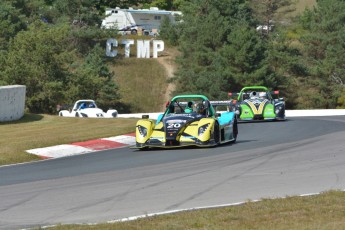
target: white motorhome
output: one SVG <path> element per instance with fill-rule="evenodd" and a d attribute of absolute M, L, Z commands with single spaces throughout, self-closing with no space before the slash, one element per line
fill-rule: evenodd
<path fill-rule="evenodd" d="M 102 28 L 108 29 L 112 28 L 121 31 L 125 32 L 129 32 L 136 35 L 140 27 L 144 32 L 158 32 L 164 17 L 168 17 L 169 20 L 173 23 L 177 22 L 179 17 L 182 13 L 179 11 L 172 11 L 160 10 L 156 7 L 152 7 L 149 9 L 135 9 L 131 8 L 127 9 L 121 9 L 117 7 L 115 8 L 110 8 L 106 9 L 106 18 L 102 22 Z"/>

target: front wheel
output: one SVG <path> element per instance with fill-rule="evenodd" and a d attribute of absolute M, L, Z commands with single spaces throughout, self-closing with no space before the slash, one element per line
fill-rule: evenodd
<path fill-rule="evenodd" d="M 214 130 L 214 140 L 217 146 L 218 145 L 220 144 L 220 137 L 219 124 L 217 123 L 215 123 Z"/>
<path fill-rule="evenodd" d="M 238 134 L 238 130 L 237 119 L 234 120 L 233 129 L 233 141 L 231 142 L 235 143 L 237 139 Z"/>

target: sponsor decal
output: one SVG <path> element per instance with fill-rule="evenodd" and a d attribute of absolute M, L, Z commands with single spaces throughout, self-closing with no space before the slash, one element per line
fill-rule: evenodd
<path fill-rule="evenodd" d="M 262 101 L 256 100 L 252 101 L 246 100 L 245 101 L 250 107 L 254 114 L 254 115 L 261 114 L 263 113 L 263 109 L 265 105 L 268 101 L 267 99 L 266 99 L 261 102 Z"/>
<path fill-rule="evenodd" d="M 194 117 L 194 115 L 190 113 L 182 114 L 184 113 L 180 113 L 178 114 L 168 114 L 168 117 L 172 117 L 176 116 L 181 117 Z M 183 122 L 185 122 L 184 120 Z"/>
<path fill-rule="evenodd" d="M 184 123 L 187 121 L 183 120 L 168 120 L 167 123 Z"/>

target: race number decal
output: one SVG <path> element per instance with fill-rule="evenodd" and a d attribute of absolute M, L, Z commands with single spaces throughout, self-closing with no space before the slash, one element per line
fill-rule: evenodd
<path fill-rule="evenodd" d="M 181 124 L 179 123 L 168 123 L 167 126 L 168 129 L 179 129 L 181 126 Z"/>

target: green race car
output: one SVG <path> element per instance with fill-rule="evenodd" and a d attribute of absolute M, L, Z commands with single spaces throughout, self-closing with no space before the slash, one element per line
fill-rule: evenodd
<path fill-rule="evenodd" d="M 239 121 L 244 121 L 267 120 L 285 120 L 285 102 L 283 98 L 279 98 L 279 91 L 269 91 L 266 87 L 262 86 L 249 86 L 244 88 L 238 93 L 229 93 L 229 96 L 237 96 L 236 99 L 231 100 L 230 105 L 230 109 L 236 113 L 236 116 Z M 277 98 L 273 98 L 274 95 Z"/>

